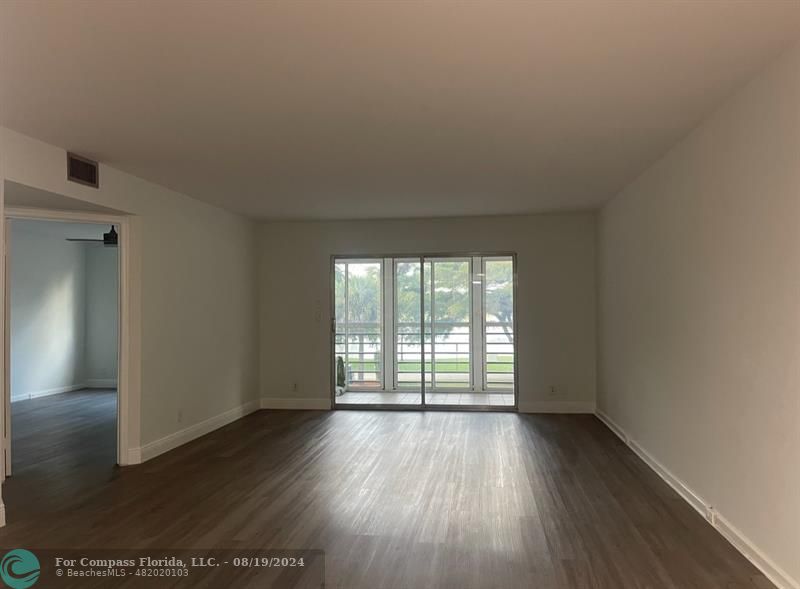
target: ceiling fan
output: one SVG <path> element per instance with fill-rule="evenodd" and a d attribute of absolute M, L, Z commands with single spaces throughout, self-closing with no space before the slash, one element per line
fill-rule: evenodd
<path fill-rule="evenodd" d="M 115 247 L 118 245 L 118 235 L 114 226 L 112 224 L 110 231 L 103 234 L 103 239 L 75 238 L 66 238 L 67 241 L 78 242 L 99 242 L 104 244 L 104 246 Z"/>

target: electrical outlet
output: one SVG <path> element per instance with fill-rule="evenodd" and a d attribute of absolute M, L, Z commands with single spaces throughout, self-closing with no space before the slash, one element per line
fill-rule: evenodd
<path fill-rule="evenodd" d="M 294 382 L 293 384 L 292 391 L 294 392 L 298 392 L 299 388 L 299 386 L 297 382 Z"/>
<path fill-rule="evenodd" d="M 554 397 L 558 395 L 558 390 L 556 386 L 552 385 L 549 388 L 549 389 L 548 393 L 550 397 Z"/>

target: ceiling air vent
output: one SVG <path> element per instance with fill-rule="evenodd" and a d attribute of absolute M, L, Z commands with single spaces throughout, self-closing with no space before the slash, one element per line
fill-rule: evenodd
<path fill-rule="evenodd" d="M 99 174 L 98 163 L 87 158 L 67 152 L 67 176 L 68 180 L 96 188 L 99 188 Z"/>

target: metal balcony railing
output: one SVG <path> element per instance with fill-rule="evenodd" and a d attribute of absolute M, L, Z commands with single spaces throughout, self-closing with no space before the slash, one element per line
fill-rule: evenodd
<path fill-rule="evenodd" d="M 352 390 L 365 389 L 383 389 L 382 358 L 382 336 L 380 323 L 349 323 L 336 325 L 335 350 L 336 356 L 343 357 L 347 381 L 345 387 Z"/>
<path fill-rule="evenodd" d="M 515 364 L 513 322 L 485 322 L 484 349 L 485 354 L 484 365 L 485 385 L 487 390 L 503 390 L 514 391 L 514 368 Z"/>
<path fill-rule="evenodd" d="M 471 387 L 471 360 L 469 322 L 434 322 L 435 333 L 431 333 L 432 328 L 429 322 L 425 327 L 425 368 L 426 390 L 467 389 Z M 421 379 L 421 335 L 419 323 L 396 323 L 397 338 L 395 343 L 396 355 L 396 370 L 397 384 L 399 388 L 419 388 Z"/>
<path fill-rule="evenodd" d="M 462 390 L 471 388 L 471 347 L 470 324 L 466 322 L 436 322 L 432 335 L 430 322 L 425 327 L 425 389 L 432 391 Z M 383 369 L 383 344 L 380 323 L 349 323 L 336 325 L 335 353 L 344 359 L 347 378 L 346 387 L 350 390 L 372 390 L 385 388 Z M 483 368 L 485 390 L 514 391 L 514 336 L 512 322 L 487 322 L 485 326 Z M 421 335 L 419 323 L 396 323 L 395 358 L 395 383 L 399 389 L 419 389 L 421 380 Z"/>

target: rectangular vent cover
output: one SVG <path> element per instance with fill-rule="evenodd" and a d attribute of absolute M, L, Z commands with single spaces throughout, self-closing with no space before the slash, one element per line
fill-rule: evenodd
<path fill-rule="evenodd" d="M 87 158 L 67 152 L 67 176 L 68 180 L 96 188 L 99 188 L 99 174 L 98 163 Z"/>

